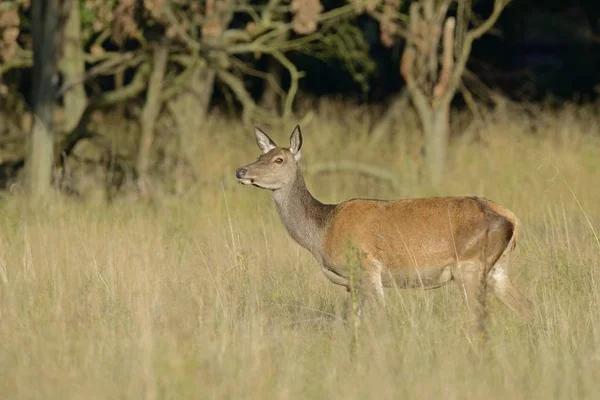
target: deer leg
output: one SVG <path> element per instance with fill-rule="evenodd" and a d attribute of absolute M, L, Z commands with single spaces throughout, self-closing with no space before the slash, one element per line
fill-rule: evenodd
<path fill-rule="evenodd" d="M 532 321 L 534 316 L 533 303 L 522 294 L 512 283 L 509 279 L 507 272 L 507 264 L 498 262 L 493 268 L 487 280 L 493 294 L 506 306 L 514 312 L 515 312 L 520 320 L 527 323 Z"/>
<path fill-rule="evenodd" d="M 383 266 L 376 260 L 371 257 L 365 257 L 362 261 L 360 270 L 351 284 L 347 287 L 346 318 L 349 327 L 355 331 L 355 336 L 363 319 L 377 314 L 385 305 L 383 284 L 381 275 Z"/>
<path fill-rule="evenodd" d="M 486 304 L 486 295 L 487 283 L 485 277 L 485 271 L 482 264 L 470 262 L 460 262 L 453 273 L 453 277 L 459 286 L 465 300 L 471 325 L 471 336 L 485 340 L 486 336 L 485 324 L 487 315 Z"/>
<path fill-rule="evenodd" d="M 382 278 L 382 273 L 383 265 L 377 260 L 369 256 L 365 262 L 364 286 L 365 300 L 369 307 L 374 308 L 378 310 L 385 307 L 385 300 L 383 283 Z"/>
<path fill-rule="evenodd" d="M 380 309 L 385 306 L 384 295 L 384 290 L 382 278 L 382 274 L 383 264 L 368 254 L 363 253 L 360 258 L 360 262 L 354 268 L 351 273 L 347 288 L 347 321 L 349 321 L 353 314 L 363 315 L 372 313 Z"/>
<path fill-rule="evenodd" d="M 361 319 L 367 314 L 374 312 L 385 306 L 383 285 L 381 277 L 381 270 L 377 269 L 373 271 L 365 271 L 362 277 L 357 281 L 353 287 L 347 287 L 347 297 L 346 301 L 347 315 L 347 321 L 350 322 L 355 315 Z"/>
<path fill-rule="evenodd" d="M 376 264 L 375 268 L 361 269 L 360 277 L 347 287 L 347 314 L 346 319 L 352 338 L 351 351 L 353 355 L 359 347 L 359 331 L 362 320 L 366 317 L 371 317 L 379 311 L 381 307 L 385 306 L 384 299 L 383 283 L 381 277 L 381 266 Z"/>

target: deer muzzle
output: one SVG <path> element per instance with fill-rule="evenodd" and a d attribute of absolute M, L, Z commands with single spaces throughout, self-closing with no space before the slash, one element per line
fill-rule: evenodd
<path fill-rule="evenodd" d="M 245 177 L 248 171 L 245 167 L 241 167 L 236 170 L 236 177 L 238 180 L 238 182 L 246 185 L 254 183 L 254 179 L 250 178 L 250 179 Z"/>

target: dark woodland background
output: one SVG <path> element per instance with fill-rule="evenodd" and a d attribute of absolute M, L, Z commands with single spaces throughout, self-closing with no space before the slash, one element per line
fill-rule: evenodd
<path fill-rule="evenodd" d="M 63 168 L 81 141 L 102 142 L 94 139 L 107 136 L 98 121 L 121 121 L 116 151 L 113 137 L 110 151 L 101 144 L 92 159 L 97 165 L 110 165 L 121 171 L 121 177 L 104 183 L 118 189 L 127 179 L 142 193 L 148 192 L 144 181 L 151 180 L 161 152 L 160 121 L 167 112 L 189 130 L 201 132 L 202 120 L 215 111 L 238 120 L 248 129 L 251 123 L 298 120 L 323 97 L 370 106 L 384 120 L 401 96 L 414 97 L 400 71 L 411 26 L 418 26 L 410 17 L 411 1 L 334 1 L 330 0 L 258 1 L 209 0 L 205 1 L 114 0 L 106 2 L 91 0 L 0 1 L 0 28 L 2 32 L 0 71 L 0 146 L 2 165 L 1 181 L 4 188 L 23 181 L 41 193 L 48 187 L 72 188 Z M 452 109 L 493 108 L 500 101 L 518 105 L 559 107 L 565 102 L 582 104 L 596 102 L 600 89 L 597 66 L 600 60 L 600 3 L 595 0 L 436 1 L 422 0 L 423 7 L 444 8 L 438 26 L 426 25 L 424 38 L 440 32 L 445 19 L 467 14 L 466 30 L 476 28 L 492 14 L 496 3 L 503 6 L 496 22 L 474 43 L 458 89 L 450 96 Z M 442 143 L 449 134 L 426 127 L 427 113 L 419 111 L 425 137 L 440 137 Z M 424 152 L 445 160 L 445 151 L 424 145 Z M 418 81 L 424 94 L 431 99 L 432 83 Z M 443 52 L 441 35 L 436 42 L 435 65 Z M 27 159 L 42 161 L 28 163 L 39 172 L 26 173 Z M 374 4 L 372 8 L 360 9 L 359 4 Z M 47 134 L 36 130 L 36 120 Z M 373 126 L 373 131 L 392 128 Z M 460 42 L 457 29 L 454 40 Z"/>

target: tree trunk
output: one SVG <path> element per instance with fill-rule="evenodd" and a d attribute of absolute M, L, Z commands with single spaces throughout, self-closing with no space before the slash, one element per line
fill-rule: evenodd
<path fill-rule="evenodd" d="M 151 148 L 154 138 L 154 132 L 155 124 L 159 114 L 161 106 L 161 95 L 168 58 L 168 48 L 166 43 L 162 42 L 155 45 L 154 51 L 152 71 L 148 84 L 146 99 L 141 115 L 141 132 L 137 158 L 136 163 L 136 169 L 138 180 L 138 185 L 140 192 L 143 197 L 147 197 L 148 193 L 148 170 L 150 159 Z"/>
<path fill-rule="evenodd" d="M 441 105 L 437 108 L 432 109 L 428 120 L 423 120 L 424 136 L 425 169 L 430 182 L 433 187 L 438 188 L 443 179 L 446 162 L 449 137 L 449 106 Z"/>
<path fill-rule="evenodd" d="M 404 89 L 394 95 L 391 102 L 381 117 L 377 121 L 371 131 L 371 144 L 376 144 L 391 133 L 393 133 L 393 121 L 399 116 L 401 116 L 410 99 L 410 91 Z"/>
<path fill-rule="evenodd" d="M 57 56 L 60 39 L 58 23 L 60 0 L 32 1 L 33 70 L 32 75 L 32 106 L 34 119 L 28 146 L 28 154 L 26 162 L 26 174 L 27 184 L 33 198 L 44 197 L 50 191 L 53 161 L 53 137 L 52 133 L 54 117 L 56 90 Z"/>
<path fill-rule="evenodd" d="M 188 81 L 185 82 L 181 91 L 174 99 L 170 101 L 170 108 L 175 112 L 177 120 L 181 121 L 188 131 L 195 134 L 200 131 L 205 120 L 209 107 L 213 92 L 215 77 L 215 70 L 199 63 L 194 69 Z"/>
<path fill-rule="evenodd" d="M 193 166 L 191 155 L 189 153 L 189 144 L 193 139 L 202 129 L 202 127 L 205 122 L 213 92 L 215 77 L 215 71 L 205 65 L 200 64 L 195 66 L 188 82 L 186 82 L 181 93 L 168 103 L 169 110 L 175 121 L 178 143 L 178 155 L 177 166 L 175 174 L 175 189 L 178 194 L 184 193 L 185 182 L 184 184 L 183 164 L 187 163 Z"/>
<path fill-rule="evenodd" d="M 278 115 L 284 112 L 284 105 L 281 97 L 284 68 L 280 62 L 276 58 L 269 54 L 266 73 L 268 78 L 265 82 L 264 90 L 259 103 L 261 107 L 269 111 L 273 111 Z M 275 44 L 279 44 L 289 40 L 290 36 L 289 31 L 277 39 Z"/>
<path fill-rule="evenodd" d="M 65 38 L 63 48 L 63 54 L 60 66 L 65 82 L 74 82 L 81 78 L 85 73 L 85 66 L 83 50 L 81 38 L 81 22 L 79 5 L 79 1 L 71 1 L 71 5 L 68 19 L 64 29 Z M 87 98 L 83 83 L 77 83 L 69 88 L 64 94 L 65 122 L 64 130 L 68 132 L 72 131 L 77 125 L 86 107 Z"/>
<path fill-rule="evenodd" d="M 277 90 L 277 84 L 281 89 L 282 75 L 282 67 L 277 60 L 270 56 L 268 63 L 266 72 L 269 78 L 265 83 L 264 90 L 260 100 L 260 105 L 263 109 L 274 111 L 278 114 L 281 112 L 281 100 Z"/>

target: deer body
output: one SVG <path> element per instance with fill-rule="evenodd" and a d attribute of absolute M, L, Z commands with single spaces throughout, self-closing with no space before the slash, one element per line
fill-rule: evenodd
<path fill-rule="evenodd" d="M 470 311 L 476 319 L 476 329 L 483 330 L 485 289 L 489 286 L 498 299 L 525 319 L 531 319 L 532 305 L 508 280 L 507 268 L 510 255 L 517 243 L 519 221 L 512 212 L 489 200 L 477 197 L 450 197 L 416 198 L 387 201 L 371 199 L 351 199 L 338 204 L 324 204 L 315 199 L 308 190 L 298 166 L 302 137 L 298 125 L 292 134 L 290 149 L 278 147 L 261 129 L 255 128 L 256 141 L 263 153 L 255 162 L 238 169 L 236 173 L 239 182 L 270 190 L 282 221 L 292 238 L 300 245 L 310 251 L 321 266 L 324 274 L 332 283 L 346 287 L 349 293 L 353 290 L 359 292 L 361 298 L 371 298 L 384 305 L 384 287 L 433 289 L 455 281 L 463 288 Z M 349 244 L 355 252 L 359 265 L 358 284 L 353 288 L 350 281 Z"/>
<path fill-rule="evenodd" d="M 325 255 L 325 262 L 339 274 L 347 276 L 348 272 L 343 269 L 345 259 L 344 248 L 345 240 L 350 235 L 365 255 L 361 264 L 367 268 L 369 274 L 381 274 L 382 286 L 415 287 L 432 288 L 441 286 L 451 280 L 451 268 L 455 268 L 459 262 L 470 261 L 479 262 L 487 224 L 484 208 L 488 205 L 485 199 L 441 197 L 442 198 L 410 199 L 393 201 L 351 200 L 338 205 L 328 228 L 323 245 Z M 512 225 L 501 217 L 497 217 L 496 223 L 502 231 L 497 233 L 501 238 L 490 252 L 497 259 L 512 238 Z"/>

